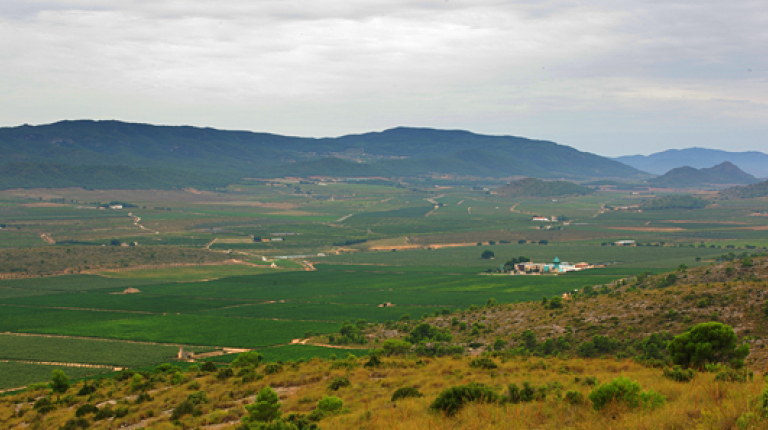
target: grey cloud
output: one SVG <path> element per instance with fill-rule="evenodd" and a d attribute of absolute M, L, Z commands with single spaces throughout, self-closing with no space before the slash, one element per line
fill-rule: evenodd
<path fill-rule="evenodd" d="M 611 1 L 384 1 L 202 1 L 7 0 L 0 4 L 0 55 L 5 61 L 0 73 L 0 88 L 6 96 L 0 106 L 4 126 L 77 117 L 112 118 L 160 123 L 171 122 L 310 135 L 334 135 L 400 125 L 436 126 L 552 139 L 597 152 L 624 154 L 621 141 L 633 146 L 640 136 L 653 135 L 653 143 L 643 146 L 649 151 L 703 137 L 698 131 L 705 123 L 712 141 L 697 144 L 716 147 L 729 131 L 739 136 L 742 149 L 761 147 L 768 124 L 768 57 L 768 13 L 758 1 L 678 1 L 661 2 Z"/>

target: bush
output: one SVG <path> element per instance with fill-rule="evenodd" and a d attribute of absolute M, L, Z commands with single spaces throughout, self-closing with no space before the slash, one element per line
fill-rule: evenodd
<path fill-rule="evenodd" d="M 94 416 L 94 421 L 97 421 L 114 417 L 115 416 L 115 412 L 110 405 L 106 405 L 104 406 L 98 410 Z"/>
<path fill-rule="evenodd" d="M 343 401 L 337 397 L 333 396 L 323 396 L 318 402 L 317 406 L 310 414 L 308 418 L 313 421 L 318 421 L 328 415 L 340 413 L 343 408 Z"/>
<path fill-rule="evenodd" d="M 692 369 L 684 369 L 680 366 L 676 366 L 672 369 L 664 368 L 663 371 L 663 376 L 669 379 L 679 382 L 688 382 L 692 380 L 695 375 L 695 371 Z"/>
<path fill-rule="evenodd" d="M 651 390 L 642 393 L 640 385 L 636 382 L 624 377 L 619 377 L 608 383 L 600 385 L 590 393 L 589 398 L 592 401 L 594 409 L 599 411 L 611 403 L 623 403 L 631 408 L 635 408 L 641 406 L 648 409 L 660 406 L 664 404 L 666 400 L 664 396 Z"/>
<path fill-rule="evenodd" d="M 202 365 L 201 370 L 201 371 L 206 372 L 213 372 L 217 371 L 217 369 L 216 365 L 212 362 L 206 362 Z"/>
<path fill-rule="evenodd" d="M 545 400 L 547 393 L 547 388 L 544 386 L 538 388 L 538 389 L 527 381 L 524 381 L 521 389 L 514 383 L 508 384 L 508 400 L 512 403 L 517 404 L 523 402 L 531 402 L 535 400 Z"/>
<path fill-rule="evenodd" d="M 577 391 L 568 391 L 565 396 L 565 401 L 568 403 L 572 405 L 580 405 L 584 403 L 584 397 L 582 393 Z"/>
<path fill-rule="evenodd" d="M 277 363 L 270 363 L 265 366 L 264 371 L 265 374 L 270 375 L 278 373 L 283 370 L 283 366 Z"/>
<path fill-rule="evenodd" d="M 90 425 L 87 419 L 81 418 L 76 418 L 74 419 L 69 419 L 66 423 L 58 429 L 62 430 L 70 430 L 87 429 Z"/>
<path fill-rule="evenodd" d="M 394 402 L 401 399 L 410 398 L 416 398 L 423 397 L 423 394 L 419 390 L 414 387 L 402 387 L 395 391 L 395 392 L 392 396 L 391 401 Z"/>
<path fill-rule="evenodd" d="M 461 385 L 449 388 L 440 393 L 430 407 L 431 410 L 444 412 L 447 415 L 451 416 L 457 413 L 465 404 L 473 402 L 490 403 L 496 403 L 501 400 L 500 396 L 490 388 L 479 384 L 471 383 L 467 385 Z"/>
<path fill-rule="evenodd" d="M 97 388 L 93 385 L 88 385 L 87 382 L 80 389 L 77 394 L 79 396 L 84 396 L 89 395 L 95 392 Z"/>
<path fill-rule="evenodd" d="M 754 375 L 751 370 L 743 369 L 739 369 L 739 370 L 727 368 L 716 375 L 715 378 L 716 381 L 734 382 L 741 382 L 743 383 L 752 380 Z"/>
<path fill-rule="evenodd" d="M 365 368 L 374 368 L 381 365 L 382 363 L 378 357 L 379 356 L 373 355 L 372 355 L 368 361 L 364 365 Z"/>
<path fill-rule="evenodd" d="M 95 413 L 99 410 L 96 406 L 89 404 L 85 404 L 79 407 L 78 407 L 76 411 L 75 416 L 79 418 L 91 413 Z"/>
<path fill-rule="evenodd" d="M 327 388 L 331 391 L 336 391 L 340 389 L 341 388 L 351 385 L 350 380 L 346 377 L 338 377 L 334 379 L 333 379 Z"/>
<path fill-rule="evenodd" d="M 230 368 L 223 368 L 219 369 L 216 376 L 217 380 L 222 381 L 234 376 L 234 371 Z"/>
<path fill-rule="evenodd" d="M 470 367 L 474 368 L 489 369 L 495 369 L 499 367 L 494 361 L 487 357 L 480 357 L 472 360 L 470 363 Z"/>

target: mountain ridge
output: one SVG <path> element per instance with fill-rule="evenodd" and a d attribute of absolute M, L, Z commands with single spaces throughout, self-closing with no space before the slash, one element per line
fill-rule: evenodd
<path fill-rule="evenodd" d="M 214 175 L 223 172 L 249 177 L 262 177 L 272 175 L 305 176 L 330 173 L 336 176 L 352 176 L 369 171 L 371 176 L 408 177 L 436 175 L 448 175 L 499 178 L 530 176 L 545 178 L 563 178 L 644 177 L 643 173 L 616 161 L 554 142 L 511 136 L 490 136 L 459 130 L 401 127 L 381 131 L 335 137 L 313 138 L 289 136 L 260 132 L 222 130 L 188 126 L 161 126 L 117 121 L 69 120 L 51 124 L 0 128 L 0 165 L 14 162 L 68 165 L 121 165 L 133 168 L 168 168 Z M 331 169 L 333 163 L 317 161 L 326 158 L 337 158 L 347 161 Z"/>
<path fill-rule="evenodd" d="M 757 177 L 768 178 L 768 154 L 757 151 L 733 152 L 715 149 L 695 147 L 680 149 L 671 149 L 648 155 L 630 155 L 615 157 L 613 159 L 645 172 L 661 175 L 670 170 L 677 167 L 689 166 L 695 168 L 703 168 L 716 165 L 728 161 L 738 166 L 744 171 Z"/>
<path fill-rule="evenodd" d="M 748 185 L 760 182 L 757 178 L 743 171 L 737 166 L 727 161 L 712 167 L 697 169 L 690 166 L 684 166 L 672 169 L 663 175 L 646 181 L 653 186 L 667 188 L 693 188 L 705 186 L 730 185 Z"/>

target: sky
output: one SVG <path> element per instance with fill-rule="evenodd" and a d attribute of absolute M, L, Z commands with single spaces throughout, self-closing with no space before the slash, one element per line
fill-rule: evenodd
<path fill-rule="evenodd" d="M 763 0 L 632 0 L 364 0 L 0 0 L 0 126 L 49 123 L 67 119 L 114 119 L 155 124 L 188 125 L 321 137 L 382 130 L 398 126 L 462 129 L 484 134 L 511 135 L 550 140 L 602 155 L 648 154 L 670 148 L 703 147 L 739 151 L 768 151 L 768 12 Z"/>

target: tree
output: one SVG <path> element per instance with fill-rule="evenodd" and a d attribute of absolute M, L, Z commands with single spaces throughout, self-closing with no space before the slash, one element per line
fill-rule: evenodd
<path fill-rule="evenodd" d="M 52 390 L 57 393 L 57 399 L 60 394 L 64 393 L 70 388 L 70 384 L 69 377 L 62 370 L 58 369 L 54 369 L 52 372 L 52 376 L 50 384 Z"/>
<path fill-rule="evenodd" d="M 245 406 L 250 415 L 249 420 L 251 421 L 264 422 L 270 422 L 279 418 L 281 415 L 279 398 L 276 392 L 270 387 L 266 387 L 259 391 L 253 404 Z"/>
<path fill-rule="evenodd" d="M 492 259 L 495 257 L 495 253 L 492 251 L 490 250 L 486 250 L 482 253 L 481 258 L 484 259 Z"/>
<path fill-rule="evenodd" d="M 737 348 L 737 338 L 731 326 L 716 322 L 700 323 L 686 332 L 677 336 L 668 344 L 667 349 L 674 363 L 686 367 L 702 367 L 708 363 L 724 363 L 729 362 L 736 367 L 743 365 L 743 360 L 749 353 L 749 346 L 745 344 Z"/>

